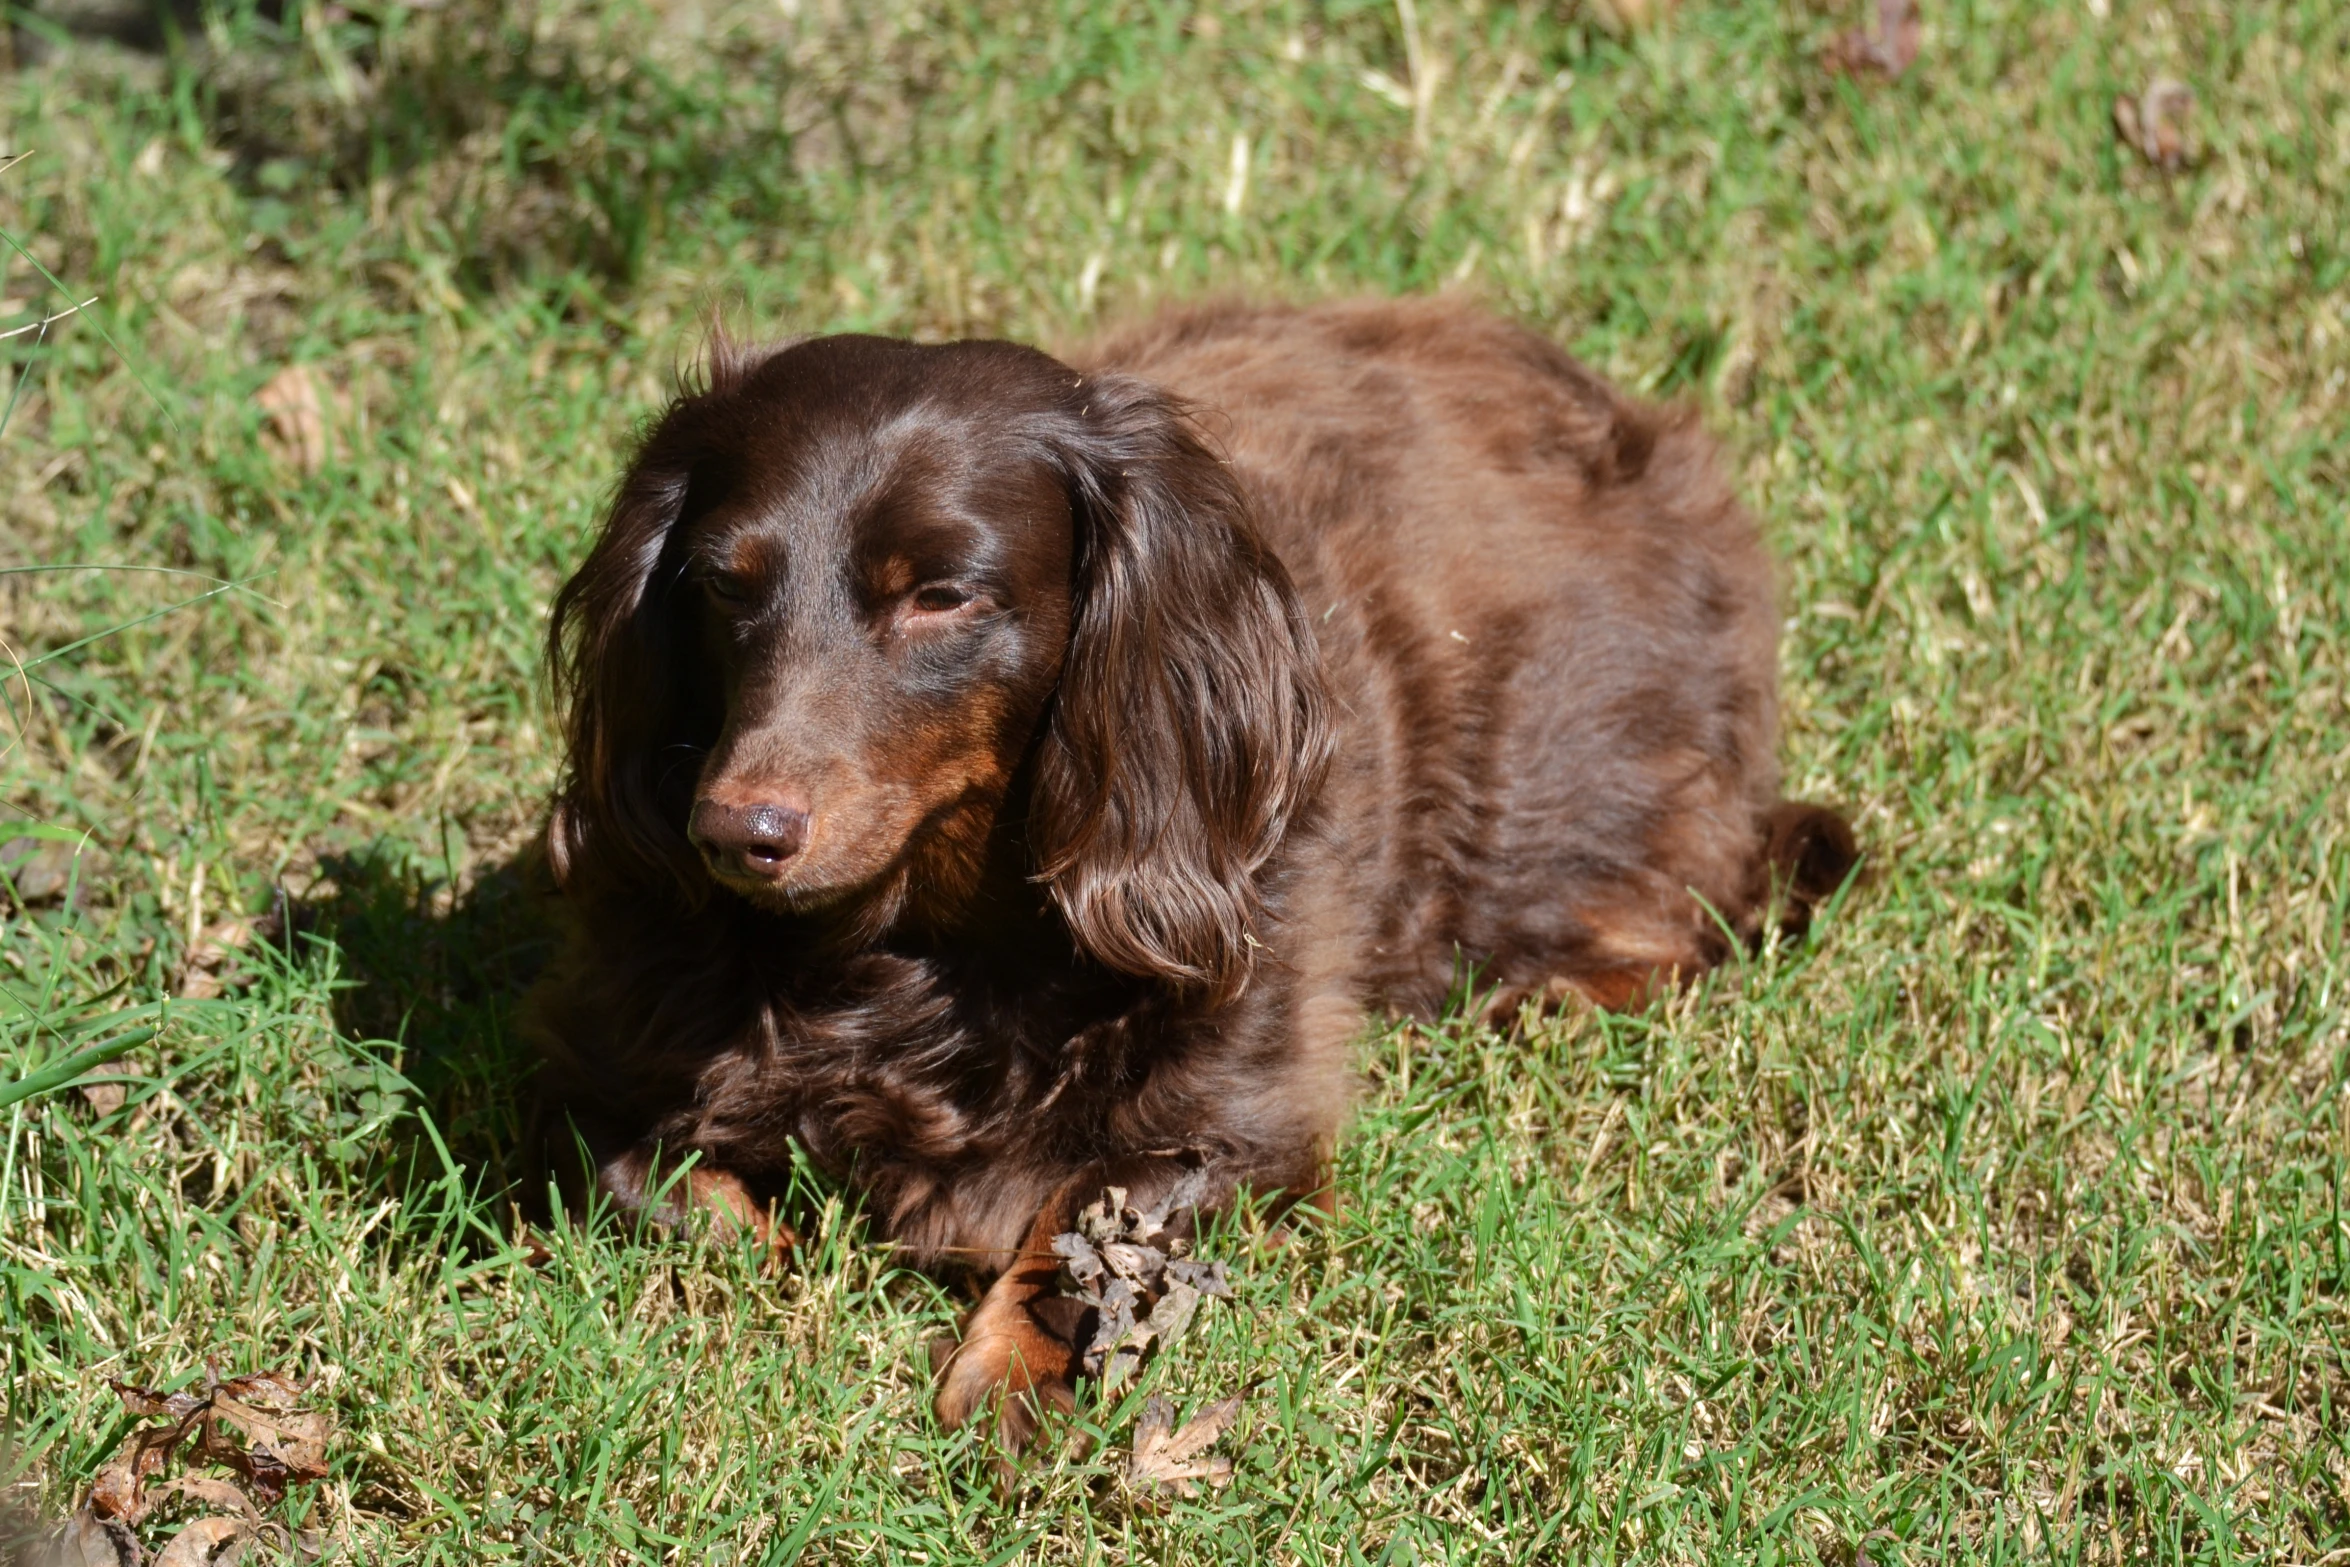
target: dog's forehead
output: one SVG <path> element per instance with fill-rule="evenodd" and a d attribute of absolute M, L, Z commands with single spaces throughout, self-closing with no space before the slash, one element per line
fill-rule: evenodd
<path fill-rule="evenodd" d="M 1057 487 L 1041 459 L 1040 423 L 1050 418 L 1066 371 L 1032 351 L 994 343 L 921 345 L 886 339 L 839 337 L 812 340 L 773 355 L 732 390 L 736 407 L 722 499 L 706 514 L 705 533 L 722 550 L 744 535 L 757 534 L 789 549 L 853 550 L 906 534 L 908 542 L 983 529 L 1006 509 L 1031 510 L 1038 492 Z"/>
<path fill-rule="evenodd" d="M 1003 518 L 994 497 L 1018 486 L 1020 464 L 917 418 L 769 445 L 748 455 L 724 499 L 705 516 L 702 530 L 712 546 L 723 551 L 764 549 L 791 554 L 854 555 L 880 548 L 924 547 L 985 530 Z"/>

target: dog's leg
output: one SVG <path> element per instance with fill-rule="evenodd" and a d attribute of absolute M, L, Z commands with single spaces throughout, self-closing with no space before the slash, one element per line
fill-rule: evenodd
<path fill-rule="evenodd" d="M 759 1202 L 741 1176 L 699 1161 L 665 1189 L 658 1168 L 660 1149 L 637 1143 L 597 1165 L 597 1187 L 625 1211 L 643 1214 L 666 1227 L 682 1227 L 693 1213 L 705 1214 L 722 1235 L 748 1234 L 763 1246 L 774 1263 L 799 1245 L 798 1233 L 768 1206 Z M 668 1169 L 674 1172 L 678 1159 L 667 1160 Z"/>
<path fill-rule="evenodd" d="M 1714 968 L 1733 948 L 1717 928 L 1687 911 L 1684 894 L 1664 893 L 1642 898 L 1626 897 L 1592 912 L 1587 921 L 1599 935 L 1593 950 L 1542 983 L 1509 986 L 1496 990 L 1484 1013 L 1487 1022 L 1506 1026 L 1530 1002 L 1546 1013 L 1576 998 L 1607 1011 L 1634 1011 Z M 1750 944 L 1760 944 L 1766 933 L 1753 928 L 1765 907 L 1777 908 L 1781 937 L 1801 936 L 1817 906 L 1831 898 L 1854 873 L 1860 856 L 1851 829 L 1841 816 L 1825 807 L 1783 800 L 1765 814 L 1746 896 L 1727 909 Z"/>
<path fill-rule="evenodd" d="M 1073 1413 L 1083 1307 L 1060 1293 L 1061 1258 L 1051 1248 L 1055 1237 L 1076 1228 L 1079 1209 L 1101 1199 L 1109 1186 L 1125 1189 L 1127 1206 L 1149 1211 L 1188 1173 L 1189 1166 L 1173 1158 L 1154 1157 L 1092 1165 L 1059 1186 L 1037 1212 L 1015 1258 L 993 1282 L 963 1326 L 961 1342 L 940 1364 L 934 1408 L 941 1423 L 952 1428 L 992 1414 L 1002 1474 L 1035 1437 L 1046 1411 Z M 1269 1198 L 1275 1215 L 1302 1205 L 1332 1216 L 1337 1209 L 1329 1143 L 1320 1139 L 1293 1163 L 1267 1165 L 1242 1176 L 1229 1169 L 1214 1170 L 1200 1206 L 1169 1214 L 1169 1234 L 1190 1236 L 1202 1214 L 1224 1208 L 1242 1184 Z"/>
<path fill-rule="evenodd" d="M 1154 1157 L 1091 1165 L 1058 1187 L 1036 1213 L 1016 1257 L 993 1282 L 963 1327 L 961 1342 L 941 1365 L 934 1408 L 941 1423 L 952 1428 L 991 1414 L 1001 1463 L 1008 1465 L 1033 1439 L 1047 1410 L 1073 1413 L 1083 1307 L 1060 1293 L 1061 1260 L 1051 1247 L 1055 1237 L 1076 1228 L 1078 1212 L 1113 1186 L 1125 1189 L 1128 1206 L 1148 1211 L 1188 1169 L 1173 1158 Z M 1330 1212 L 1335 1204 L 1327 1177 L 1326 1150 L 1317 1149 L 1298 1169 L 1252 1185 L 1275 1195 L 1279 1207 L 1302 1199 Z M 1229 1202 L 1236 1185 L 1228 1173 L 1212 1179 L 1202 1207 L 1216 1209 Z M 1169 1215 L 1170 1232 L 1189 1235 L 1202 1210 L 1192 1209 Z"/>
<path fill-rule="evenodd" d="M 961 1341 L 941 1367 L 934 1408 L 941 1423 L 953 1429 L 992 1410 L 1000 1459 L 1010 1461 L 1033 1439 L 1047 1408 L 1066 1414 L 1075 1411 L 1074 1380 L 1079 1352 L 1072 1335 L 1042 1321 L 1034 1308 L 1057 1295 L 1060 1259 L 1051 1247 L 1054 1237 L 1073 1228 L 1079 1207 L 1100 1196 L 1110 1177 L 1098 1165 L 1061 1184 L 1038 1210 L 1015 1258 L 995 1280 L 964 1325 Z"/>
<path fill-rule="evenodd" d="M 1842 816 L 1827 808 L 1798 801 L 1781 801 L 1765 815 L 1765 869 L 1781 902 L 1781 935 L 1799 938 L 1808 927 L 1814 910 L 1837 893 L 1858 867 L 1859 851 L 1852 829 Z"/>

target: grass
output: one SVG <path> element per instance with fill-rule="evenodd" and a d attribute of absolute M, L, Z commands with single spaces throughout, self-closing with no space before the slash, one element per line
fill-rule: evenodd
<path fill-rule="evenodd" d="M 281 1366 L 313 1378 L 342 1421 L 331 1477 L 286 1505 L 347 1559 L 370 1561 L 2343 1561 L 2349 1554 L 2350 789 L 2350 14 L 2324 0 L 1929 0 L 1924 53 L 1898 83 L 1833 78 L 1818 55 L 1861 5 L 1693 0 L 1659 33 L 1619 43 L 1565 4 L 686 4 L 641 9 L 448 3 L 218 12 L 151 57 L 68 40 L 0 83 L 0 225 L 100 307 L 5 345 L 21 396 L 0 443 L 0 566 L 168 567 L 0 575 L 0 632 L 22 662 L 110 633 L 8 681 L 7 814 L 82 841 L 74 886 L 9 915 L 0 949 L 9 1076 L 136 1025 L 118 1106 L 59 1092 L 0 1108 L 0 1353 L 19 1500 L 65 1510 L 129 1426 L 104 1382 Z M 623 447 L 715 312 L 759 333 L 846 328 L 1064 339 L 1152 302 L 1219 289 L 1302 295 L 1456 286 L 1518 312 L 1626 384 L 1702 407 L 1783 561 L 1790 790 L 1854 808 L 1873 872 L 1814 937 L 1645 1016 L 1379 1033 L 1334 1222 L 1277 1248 L 1243 1225 L 1222 1238 L 1240 1288 L 1118 1405 L 1085 1413 L 1105 1444 L 997 1497 L 968 1443 L 929 1424 L 923 1347 L 957 1303 L 877 1248 L 840 1192 L 788 1278 L 708 1238 L 569 1231 L 535 1270 L 509 1240 L 519 1064 L 509 1005 L 545 949 L 513 868 L 552 776 L 536 652 L 549 592 L 582 549 Z M 1249 1383 L 1232 1487 L 1154 1512 L 1113 1479 L 1144 1393 L 1190 1409 Z M 2159 73 L 2193 86 L 2197 160 L 2166 177 L 2116 142 L 2111 103 Z M 170 1000 L 192 948 L 287 889 L 299 912 L 216 999 Z M 255 397 L 288 364 L 321 386 L 326 460 L 300 469 Z M 10 255 L 0 327 L 67 304 Z"/>

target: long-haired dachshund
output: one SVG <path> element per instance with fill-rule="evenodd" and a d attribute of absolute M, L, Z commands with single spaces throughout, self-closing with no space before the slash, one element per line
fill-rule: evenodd
<path fill-rule="evenodd" d="M 1074 1349 L 1054 1327 L 1052 1237 L 1109 1184 L 1141 1205 L 1195 1171 L 1218 1193 L 1317 1195 L 1354 1087 L 1349 1056 L 1371 1013 L 1431 1014 L 1470 972 L 1500 1010 L 1575 995 L 1618 1008 L 1712 967 L 1777 911 L 1798 920 L 1854 863 L 1842 821 L 1777 797 L 1774 609 L 1768 560 L 1692 419 L 1630 402 L 1546 340 L 1456 303 L 1378 303 L 1181 310 L 1064 360 L 1015 344 L 820 336 L 757 352 L 723 347 L 645 435 L 590 556 L 556 599 L 550 643 L 567 712 L 568 769 L 547 836 L 574 933 L 532 1006 L 549 1098 L 612 1200 L 671 1218 L 692 1202 L 759 1229 L 797 1149 L 865 1194 L 873 1223 L 916 1262 L 994 1276 L 936 1393 L 947 1423 L 993 1408 L 1016 1445 L 1043 1404 L 1069 1407 Z"/>

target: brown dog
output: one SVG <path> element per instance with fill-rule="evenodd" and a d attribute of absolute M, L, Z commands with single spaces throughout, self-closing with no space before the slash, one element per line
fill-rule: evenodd
<path fill-rule="evenodd" d="M 1073 1348 L 1030 1308 L 1053 1288 L 1049 1239 L 1110 1183 L 1147 1200 L 1193 1169 L 1220 1191 L 1316 1192 L 1353 1088 L 1349 1054 L 1369 1012 L 1431 1013 L 1470 964 L 1502 1007 L 1572 992 L 1617 1007 L 1711 967 L 1761 924 L 1775 881 L 1795 916 L 1843 880 L 1853 850 L 1840 820 L 1776 796 L 1774 615 L 1768 561 L 1693 421 L 1631 403 L 1545 340 L 1460 305 L 1421 302 L 1181 311 L 1063 361 L 1000 341 L 928 346 L 852 335 L 714 355 L 706 387 L 680 396 L 644 439 L 592 554 L 557 599 L 551 642 L 569 712 L 569 771 L 548 835 L 576 935 L 533 1005 L 549 1086 L 621 1204 L 649 1204 L 656 1165 L 698 1154 L 691 1199 L 748 1220 L 783 1183 L 793 1148 L 866 1192 L 874 1222 L 916 1261 L 997 1275 L 942 1378 L 937 1408 L 950 1424 L 993 1406 L 1016 1444 L 1040 1402 L 1069 1405 Z"/>

